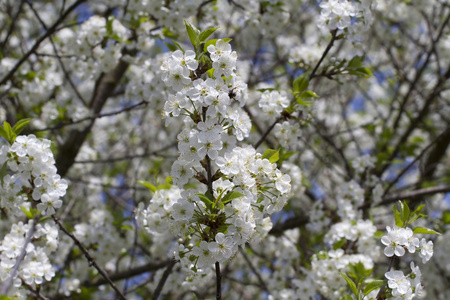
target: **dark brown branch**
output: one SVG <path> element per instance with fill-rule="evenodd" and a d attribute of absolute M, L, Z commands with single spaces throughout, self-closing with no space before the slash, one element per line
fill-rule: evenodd
<path fill-rule="evenodd" d="M 135 268 L 113 274 L 108 277 L 113 281 L 117 281 L 130 278 L 136 276 L 141 275 L 141 274 L 158 270 L 167 266 L 171 263 L 172 260 L 166 260 L 164 261 L 152 262 Z M 85 282 L 84 286 L 91 287 L 99 286 L 108 283 L 105 278 L 98 278 L 97 280 L 90 282 Z"/>
<path fill-rule="evenodd" d="M 85 121 L 99 119 L 105 117 L 107 117 L 117 115 L 121 113 L 130 111 L 135 109 L 140 106 L 144 105 L 145 107 L 148 103 L 148 101 L 144 100 L 138 103 L 113 112 L 107 113 L 102 114 L 98 113 L 93 116 L 89 117 L 87 117 L 74 121 L 70 122 L 60 123 L 54 126 L 39 129 L 35 129 L 31 132 L 36 132 L 43 131 L 59 129 L 64 127 L 81 123 Z"/>
<path fill-rule="evenodd" d="M 178 261 L 173 259 L 172 259 L 164 272 L 161 278 L 155 291 L 152 296 L 152 300 L 157 300 L 159 296 L 160 295 L 164 285 L 168 278 L 174 266 Z"/>
<path fill-rule="evenodd" d="M 69 133 L 69 136 L 63 145 L 58 150 L 58 154 L 56 158 L 56 165 L 59 174 L 63 177 L 68 171 L 73 164 L 80 149 L 91 130 L 96 120 L 92 119 L 90 124 L 82 131 L 74 130 Z M 97 85 L 92 99 L 90 105 L 94 114 L 95 115 L 99 114 L 102 108 L 107 100 L 113 92 L 115 87 L 123 76 L 127 69 L 129 64 L 121 59 L 117 66 L 109 73 L 101 77 Z"/>
<path fill-rule="evenodd" d="M 296 228 L 307 224 L 309 220 L 310 219 L 306 216 L 297 216 L 288 219 L 282 223 L 279 223 L 274 226 L 273 227 L 269 232 L 269 234 L 274 235 L 279 235 L 283 233 L 283 232 L 287 230 Z"/>
<path fill-rule="evenodd" d="M 384 197 L 382 202 L 377 205 L 380 205 L 378 206 L 392 203 L 398 200 L 409 199 L 440 193 L 446 193 L 450 192 L 450 185 L 445 185 L 447 186 L 440 186 L 425 188 L 413 191 L 403 193 L 399 194 L 389 195 L 386 197 Z"/>
<path fill-rule="evenodd" d="M 221 276 L 220 263 L 218 262 L 215 263 L 216 277 L 216 300 L 220 300 L 222 299 L 221 288 L 222 274 Z"/>

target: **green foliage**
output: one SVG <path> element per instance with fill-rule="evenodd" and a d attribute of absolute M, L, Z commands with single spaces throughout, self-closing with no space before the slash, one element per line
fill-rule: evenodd
<path fill-rule="evenodd" d="M 374 290 L 381 288 L 385 282 L 384 280 L 374 280 L 370 282 L 366 285 L 366 287 L 364 291 L 364 295 L 367 295 Z"/>
<path fill-rule="evenodd" d="M 392 208 L 394 213 L 396 226 L 401 227 L 406 227 L 408 226 L 418 219 L 425 217 L 427 216 L 421 213 L 422 209 L 425 207 L 425 203 L 419 206 L 411 213 L 408 204 L 404 201 L 398 201 L 398 207 L 394 204 Z M 413 232 L 419 234 L 441 234 L 436 231 L 423 227 L 415 227 Z"/>
<path fill-rule="evenodd" d="M 236 191 L 229 191 L 221 200 L 223 204 L 225 204 L 233 200 L 234 199 L 239 198 L 244 196 L 245 195 L 241 193 Z"/>
<path fill-rule="evenodd" d="M 278 161 L 279 159 L 279 150 L 267 149 L 264 154 L 263 153 L 262 159 L 268 159 L 270 163 L 274 163 Z"/>
<path fill-rule="evenodd" d="M 380 288 L 386 282 L 383 280 L 373 280 L 366 284 L 364 284 L 365 279 L 369 277 L 372 273 L 372 269 L 367 270 L 361 262 L 350 265 L 350 269 L 347 277 L 346 274 L 339 272 L 341 276 L 345 279 L 351 290 L 356 297 L 356 299 L 361 300 L 367 295 L 374 290 Z M 354 299 L 349 295 L 345 295 L 343 299 Z"/>
<path fill-rule="evenodd" d="M 0 136 L 1 136 L 12 145 L 17 137 L 22 131 L 27 124 L 33 119 L 25 119 L 19 120 L 12 128 L 9 123 L 5 121 L 1 127 L 0 125 Z"/>

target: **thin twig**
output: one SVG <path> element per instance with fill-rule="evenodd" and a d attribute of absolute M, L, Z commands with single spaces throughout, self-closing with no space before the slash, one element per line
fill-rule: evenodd
<path fill-rule="evenodd" d="M 382 296 L 382 294 L 385 288 L 386 288 L 386 284 L 384 284 L 380 289 L 376 297 L 377 300 L 379 300 L 383 299 Z M 387 272 L 389 272 L 390 271 L 395 260 L 396 256 L 392 256 L 390 260 Z"/>
<path fill-rule="evenodd" d="M 24 62 L 27 61 L 28 57 L 35 52 L 43 41 L 52 34 L 54 33 L 58 25 L 76 8 L 82 3 L 87 0 L 78 0 L 69 7 L 58 19 L 34 44 L 31 48 L 14 66 L 8 73 L 0 82 L 0 86 L 1 85 L 5 84 L 13 75 Z"/>
<path fill-rule="evenodd" d="M 256 276 L 259 282 L 261 287 L 266 291 L 270 293 L 266 284 L 260 274 L 255 268 L 242 247 L 239 247 L 239 250 L 242 255 L 252 271 Z"/>
<path fill-rule="evenodd" d="M 92 115 L 94 116 L 87 117 L 74 121 L 70 122 L 60 123 L 54 126 L 38 129 L 32 130 L 32 132 L 35 132 L 53 130 L 63 128 L 63 127 L 81 123 L 88 120 L 93 120 L 111 116 L 117 115 L 121 113 L 130 111 L 142 105 L 146 106 L 148 103 L 148 101 L 144 100 L 138 103 L 113 112 L 101 114 L 99 113 Z"/>
<path fill-rule="evenodd" d="M 89 266 L 94 266 L 94 267 L 109 284 L 119 296 L 122 300 L 127 300 L 125 296 L 123 294 L 117 287 L 114 282 L 110 279 L 108 275 L 96 262 L 94 258 L 90 255 L 88 251 L 76 237 L 71 233 L 61 224 L 59 219 L 53 215 L 52 214 L 52 219 L 57 223 L 60 229 L 68 236 L 73 240 L 78 247 L 83 253 L 87 260 L 88 260 Z"/>
<path fill-rule="evenodd" d="M 0 292 L 1 295 L 7 295 L 12 285 L 13 281 L 21 263 L 24 259 L 26 255 L 26 250 L 33 237 L 35 231 L 36 225 L 39 221 L 39 217 L 36 217 L 33 221 L 32 225 L 27 234 L 25 242 L 14 266 L 10 273 L 10 276 L 7 281 L 2 287 L 1 291 Z"/>
<path fill-rule="evenodd" d="M 161 278 L 155 291 L 152 296 L 152 300 L 157 300 L 159 296 L 160 295 L 164 285 L 168 278 L 174 266 L 178 261 L 179 260 L 176 260 L 172 259 L 164 272 Z"/>

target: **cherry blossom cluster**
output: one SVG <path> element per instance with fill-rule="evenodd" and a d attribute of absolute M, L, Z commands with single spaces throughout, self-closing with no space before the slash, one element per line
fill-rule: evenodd
<path fill-rule="evenodd" d="M 346 254 L 343 249 L 338 249 L 336 250 L 322 251 L 312 257 L 311 268 L 312 275 L 315 281 L 315 285 L 320 293 L 329 299 L 341 299 L 342 295 L 346 293 L 347 287 L 346 282 L 339 272 L 344 273 L 348 272 L 350 265 L 354 265 L 360 263 L 362 263 L 365 269 L 368 270 L 372 269 L 374 265 L 374 261 L 371 256 L 362 254 Z"/>
<path fill-rule="evenodd" d="M 6 175 L 3 179 L 3 185 L 0 191 L 1 200 L 0 205 L 1 208 L 16 215 L 23 215 L 21 207 L 28 209 L 33 205 L 29 200 L 33 199 L 37 205 L 37 209 L 44 214 L 50 215 L 55 213 L 55 209 L 60 208 L 62 204 L 60 197 L 65 195 L 67 187 L 67 182 L 58 175 L 53 155 L 50 149 L 51 142 L 48 140 L 41 140 L 32 135 L 26 136 L 18 136 L 12 146 L 3 146 L 0 150 L 0 165 L 7 164 L 7 167 L 14 173 L 11 175 Z"/>
<path fill-rule="evenodd" d="M 283 110 L 290 105 L 290 101 L 287 96 L 275 90 L 271 91 L 266 90 L 261 96 L 261 98 L 258 103 L 263 112 L 265 112 L 272 121 L 279 117 Z"/>
<path fill-rule="evenodd" d="M 175 257 L 180 260 L 183 266 L 196 272 L 204 270 L 216 261 L 223 262 L 227 260 L 243 245 L 251 239 L 260 240 L 270 229 L 270 220 L 267 216 L 282 209 L 287 201 L 290 190 L 290 177 L 279 170 L 276 165 L 265 158 L 251 146 L 236 147 L 237 140 L 242 141 L 249 133 L 251 125 L 248 115 L 239 108 L 246 102 L 246 86 L 235 73 L 237 58 L 236 52 L 232 50 L 230 44 L 223 40 L 219 40 L 207 46 L 207 54 L 213 68 L 206 72 L 204 62 L 198 59 L 194 51 L 174 51 L 162 65 L 162 80 L 174 91 L 168 97 L 164 107 L 164 116 L 167 125 L 173 117 L 185 116 L 185 128 L 178 136 L 179 159 L 173 163 L 171 174 L 174 185 L 180 188 L 177 196 L 166 197 L 167 201 L 160 203 L 160 196 L 156 194 L 147 210 L 139 210 L 141 223 L 154 231 L 164 228 L 165 219 L 169 220 L 169 227 L 172 233 L 189 239 L 191 246 L 182 244 L 175 250 Z M 193 178 L 204 185 L 198 188 L 183 189 Z M 165 218 L 168 211 L 171 218 Z M 167 192 L 158 190 L 159 194 Z"/>
<path fill-rule="evenodd" d="M 405 228 L 400 228 L 396 226 L 392 227 L 388 226 L 386 227 L 388 234 L 382 237 L 381 242 L 386 246 L 384 250 L 384 254 L 388 257 L 396 256 L 399 257 L 403 256 L 406 252 L 405 249 L 412 253 L 418 252 L 419 257 L 422 258 L 422 262 L 425 263 L 430 260 L 433 255 L 433 241 L 428 241 L 424 238 L 420 239 L 414 234 L 412 229 L 407 227 Z"/>
<path fill-rule="evenodd" d="M 13 288 L 9 291 L 9 295 L 17 297 L 17 299 L 26 299 L 26 291 L 20 287 L 24 284 L 36 288 L 36 285 L 41 285 L 46 281 L 50 281 L 55 275 L 55 269 L 50 262 L 49 256 L 56 251 L 58 244 L 58 228 L 51 222 L 34 224 L 35 220 L 31 219 L 26 225 L 21 222 L 12 225 L 10 233 L 5 236 L 0 246 L 0 280 L 4 283 L 9 280 L 13 280 Z"/>
<path fill-rule="evenodd" d="M 355 41 L 360 41 L 363 39 L 363 35 L 369 28 L 373 21 L 373 17 L 371 12 L 372 4 L 371 0 L 354 1 L 348 0 L 325 0 L 320 3 L 320 7 L 322 8 L 319 20 L 319 27 L 326 28 L 330 30 L 338 30 L 339 33 L 345 32 L 350 40 Z"/>
<path fill-rule="evenodd" d="M 423 287 L 421 283 L 422 277 L 421 271 L 417 265 L 416 267 L 413 261 L 410 265 L 411 269 L 411 273 L 405 276 L 402 271 L 390 271 L 385 274 L 386 279 L 388 279 L 388 286 L 391 291 L 391 297 L 387 299 L 405 299 L 409 300 L 416 297 L 421 298 L 423 295 Z"/>
<path fill-rule="evenodd" d="M 60 198 L 66 194 L 67 182 L 58 175 L 53 155 L 50 149 L 51 142 L 47 140 L 42 140 L 33 135 L 27 136 L 18 136 L 11 146 L 3 145 L 0 150 L 0 165 L 6 165 L 10 171 L 2 179 L 3 183 L 0 193 L 0 207 L 11 219 L 23 217 L 25 211 L 31 215 L 35 207 L 38 212 L 44 215 L 52 215 L 63 204 Z M 58 230 L 54 223 L 49 221 L 35 224 L 35 220 L 31 218 L 26 225 L 21 222 L 12 225 L 11 232 L 5 236 L 0 246 L 0 274 L 1 281 L 11 280 L 11 275 L 15 286 L 9 293 L 20 298 L 24 295 L 18 288 L 24 283 L 32 287 L 43 284 L 44 280 L 49 281 L 55 276 L 55 271 L 49 260 L 49 255 L 56 250 L 58 243 Z"/>

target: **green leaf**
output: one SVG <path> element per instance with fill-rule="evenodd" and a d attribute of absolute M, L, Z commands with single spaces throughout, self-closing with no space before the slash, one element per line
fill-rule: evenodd
<path fill-rule="evenodd" d="M 348 294 L 344 295 L 344 296 L 339 299 L 341 300 L 353 300 L 352 296 Z"/>
<path fill-rule="evenodd" d="M 295 94 L 300 93 L 306 90 L 309 84 L 309 76 L 306 72 L 295 79 L 293 83 L 293 89 Z"/>
<path fill-rule="evenodd" d="M 408 220 L 410 215 L 410 211 L 408 206 L 406 202 L 401 202 L 399 201 L 401 216 L 401 218 L 404 224 L 407 223 Z"/>
<path fill-rule="evenodd" d="M 278 161 L 279 157 L 279 150 L 267 149 L 264 154 L 263 153 L 262 159 L 268 159 L 270 163 L 274 163 Z"/>
<path fill-rule="evenodd" d="M 301 97 L 297 97 L 296 99 L 297 103 L 303 106 L 308 108 L 312 106 L 312 102 L 307 100 L 302 99 Z"/>
<path fill-rule="evenodd" d="M 187 32 L 191 42 L 194 47 L 196 50 L 199 43 L 199 40 L 200 30 L 190 23 L 186 21 L 185 20 L 185 24 Z"/>
<path fill-rule="evenodd" d="M 185 50 L 180 46 L 182 45 L 178 45 L 180 44 L 175 41 L 173 39 L 172 41 L 175 45 L 177 47 L 184 53 L 185 53 Z"/>
<path fill-rule="evenodd" d="M 315 92 L 307 90 L 308 91 L 301 92 L 303 93 L 299 96 L 302 98 L 310 98 L 314 97 L 315 98 L 319 97 Z"/>
<path fill-rule="evenodd" d="M 339 272 L 339 273 L 347 282 L 350 287 L 350 288 L 355 295 L 356 297 L 357 295 L 357 290 L 355 282 L 353 282 L 353 280 L 349 278 L 346 274 Z"/>
<path fill-rule="evenodd" d="M 385 282 L 384 280 L 374 280 L 367 284 L 367 285 L 364 291 L 364 295 L 367 295 L 374 290 L 381 288 Z"/>
<path fill-rule="evenodd" d="M 395 223 L 397 227 L 403 227 L 403 223 L 401 214 L 398 210 L 396 204 L 394 204 L 392 208 L 394 213 L 395 219 Z"/>
<path fill-rule="evenodd" d="M 178 50 L 177 46 L 175 44 L 171 44 L 167 42 L 164 42 L 164 43 L 170 51 L 174 52 L 174 51 Z"/>
<path fill-rule="evenodd" d="M 445 212 L 444 210 L 443 217 L 442 219 L 444 224 L 449 224 L 450 222 L 450 210 L 446 210 Z"/>
<path fill-rule="evenodd" d="M 355 69 L 363 66 L 364 56 L 355 56 L 349 61 L 347 66 L 348 66 L 349 69 Z"/>
<path fill-rule="evenodd" d="M 3 180 L 7 173 L 7 163 L 5 162 L 2 166 L 0 170 L 0 177 L 2 188 L 3 186 Z"/>
<path fill-rule="evenodd" d="M 440 234 L 440 233 L 431 229 L 423 227 L 415 227 L 413 231 L 416 234 Z"/>
<path fill-rule="evenodd" d="M 212 208 L 214 204 L 208 197 L 203 194 L 199 193 L 196 193 L 196 194 L 200 199 L 201 201 L 205 203 L 207 207 L 211 209 Z"/>
<path fill-rule="evenodd" d="M 375 232 L 373 237 L 376 239 L 381 239 L 385 234 L 385 233 L 381 231 L 377 231 Z"/>
<path fill-rule="evenodd" d="M 207 41 L 204 46 L 204 52 L 207 52 L 207 47 L 210 45 L 216 45 L 216 43 L 219 39 L 214 39 Z M 233 39 L 229 38 L 224 38 L 224 39 L 220 39 L 222 40 L 227 43 L 228 43 Z"/>
<path fill-rule="evenodd" d="M 11 145 L 13 144 L 16 137 L 16 136 L 9 123 L 5 121 L 3 125 L 4 130 L 5 130 L 8 137 L 7 139 L 8 141 Z"/>
<path fill-rule="evenodd" d="M 13 130 L 17 136 L 18 136 L 25 127 L 28 123 L 32 121 L 32 118 L 25 118 L 27 119 L 22 119 L 20 120 L 14 125 Z"/>
<path fill-rule="evenodd" d="M 221 202 L 224 204 L 225 204 L 233 200 L 234 199 L 239 198 L 244 196 L 245 195 L 241 193 L 236 191 L 230 191 L 223 197 Z"/>
<path fill-rule="evenodd" d="M 202 32 L 201 32 L 199 37 L 200 43 L 204 42 L 220 27 L 215 27 L 217 28 L 210 28 Z"/>
<path fill-rule="evenodd" d="M 24 212 L 28 219 L 33 219 L 33 215 L 31 211 L 28 211 L 25 207 L 21 206 L 20 205 L 20 209 Z"/>
<path fill-rule="evenodd" d="M 167 28 L 163 28 L 162 31 L 163 35 L 168 38 L 175 39 L 177 39 L 177 36 Z"/>
<path fill-rule="evenodd" d="M 213 76 L 214 72 L 214 68 L 209 69 L 207 72 L 206 72 L 210 78 L 211 78 L 215 77 Z"/>
<path fill-rule="evenodd" d="M 344 238 L 342 238 L 342 239 L 336 242 L 333 246 L 333 250 L 336 250 L 340 248 L 345 244 L 347 240 Z"/>
<path fill-rule="evenodd" d="M 153 193 L 157 191 L 157 187 L 150 183 L 150 182 L 144 180 L 140 180 L 136 182 L 138 183 L 149 189 Z"/>
<path fill-rule="evenodd" d="M 2 136 L 5 140 L 9 142 L 9 136 L 5 129 L 1 126 L 0 127 L 0 136 Z"/>

